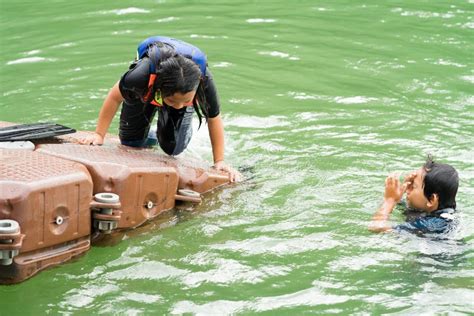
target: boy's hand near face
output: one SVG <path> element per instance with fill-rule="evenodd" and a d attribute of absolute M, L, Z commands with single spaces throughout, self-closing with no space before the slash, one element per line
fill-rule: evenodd
<path fill-rule="evenodd" d="M 415 171 L 405 176 L 403 184 L 404 188 L 405 191 L 413 186 L 413 184 L 417 174 L 416 171 Z"/>
<path fill-rule="evenodd" d="M 385 187 L 384 200 L 392 200 L 396 203 L 399 203 L 407 189 L 411 187 L 416 176 L 416 172 L 409 173 L 405 178 L 402 185 L 399 180 L 396 176 L 388 176 L 385 181 Z"/>
<path fill-rule="evenodd" d="M 404 193 L 405 193 L 406 187 L 405 183 L 401 186 L 397 177 L 393 176 L 388 176 L 385 181 L 385 187 L 384 200 L 388 202 L 394 202 L 395 204 L 399 202 L 401 199 Z"/>
<path fill-rule="evenodd" d="M 397 204 L 402 199 L 403 195 L 408 188 L 413 185 L 413 181 L 416 176 L 416 173 L 411 173 L 405 177 L 403 184 L 401 184 L 397 176 L 388 176 L 385 181 L 385 185 L 384 200 L 381 206 L 374 215 L 372 221 L 369 226 L 369 230 L 376 232 L 381 232 L 388 231 L 392 229 L 388 222 L 391 213 Z"/>

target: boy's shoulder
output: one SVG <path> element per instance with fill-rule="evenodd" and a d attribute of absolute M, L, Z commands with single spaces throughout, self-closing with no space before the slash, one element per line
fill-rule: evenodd
<path fill-rule="evenodd" d="M 436 234 L 443 233 L 447 232 L 451 230 L 456 226 L 457 222 L 455 214 L 455 210 L 451 208 L 447 208 L 445 209 L 439 210 L 432 213 L 418 212 L 408 211 L 409 215 L 408 216 L 409 219 L 405 223 L 395 226 L 394 229 L 400 231 L 406 231 L 425 234 L 425 233 L 432 234 Z"/>

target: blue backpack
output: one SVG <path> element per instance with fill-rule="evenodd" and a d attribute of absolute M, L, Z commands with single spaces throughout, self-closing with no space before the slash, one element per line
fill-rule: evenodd
<path fill-rule="evenodd" d="M 155 66 L 159 63 L 160 57 L 160 49 L 153 49 L 153 53 L 149 51 L 150 46 L 157 42 L 161 42 L 166 44 L 172 47 L 178 54 L 183 56 L 194 61 L 199 67 L 201 71 L 202 76 L 206 76 L 207 59 L 206 55 L 197 47 L 183 41 L 177 39 L 161 36 L 156 36 L 148 38 L 139 44 L 137 50 L 137 59 L 141 59 L 147 55 L 152 61 L 150 64 L 150 73 L 153 74 L 156 70 Z"/>

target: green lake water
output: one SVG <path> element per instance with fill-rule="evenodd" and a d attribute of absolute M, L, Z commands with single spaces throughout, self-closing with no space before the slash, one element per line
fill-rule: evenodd
<path fill-rule="evenodd" d="M 201 205 L 177 210 L 139 229 L 112 236 L 108 241 L 94 246 L 83 258 L 42 272 L 26 282 L 11 286 L 0 286 L 0 315 L 85 315 L 108 314 L 141 315 L 183 314 L 217 315 L 238 314 L 286 315 L 371 314 L 472 314 L 474 310 L 474 53 L 474 1 L 377 1 L 373 0 L 341 1 L 253 1 L 229 0 L 197 1 L 145 0 L 131 1 L 0 0 L 0 121 L 23 122 L 53 121 L 81 130 L 93 130 L 102 101 L 110 88 L 126 70 L 135 55 L 136 45 L 147 36 L 160 35 L 175 37 L 194 44 L 206 52 L 219 91 L 226 132 L 226 161 L 244 171 L 248 181 L 210 193 Z M 461 225 L 454 238 L 442 240 L 395 233 L 379 235 L 367 231 L 368 222 L 382 200 L 384 177 L 393 172 L 403 173 L 420 167 L 429 152 L 439 161 L 454 165 L 461 177 L 457 201 Z M 211 161 L 211 153 L 206 127 L 196 132 L 185 155 Z M 392 215 L 393 224 L 405 221 L 398 209 Z M 109 132 L 118 133 L 118 116 Z"/>

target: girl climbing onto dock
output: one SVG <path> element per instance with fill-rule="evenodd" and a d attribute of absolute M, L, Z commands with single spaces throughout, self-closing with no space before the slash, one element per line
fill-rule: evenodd
<path fill-rule="evenodd" d="M 158 142 L 163 151 L 169 155 L 178 155 L 186 149 L 192 137 L 192 121 L 193 113 L 197 113 L 201 125 L 203 115 L 207 123 L 212 149 L 215 169 L 228 172 L 231 183 L 241 178 L 240 173 L 224 162 L 224 132 L 223 123 L 220 113 L 220 105 L 215 84 L 211 73 L 208 68 L 206 55 L 198 48 L 190 44 L 176 39 L 160 36 L 155 36 L 147 39 L 138 45 L 137 57 L 128 70 L 112 88 L 109 92 L 100 111 L 95 133 L 90 137 L 81 140 L 81 144 L 96 145 L 103 144 L 105 136 L 113 118 L 122 103 L 119 137 L 123 145 L 135 147 L 148 147 L 154 145 Z M 157 111 L 158 118 L 156 131 L 149 127 Z"/>

